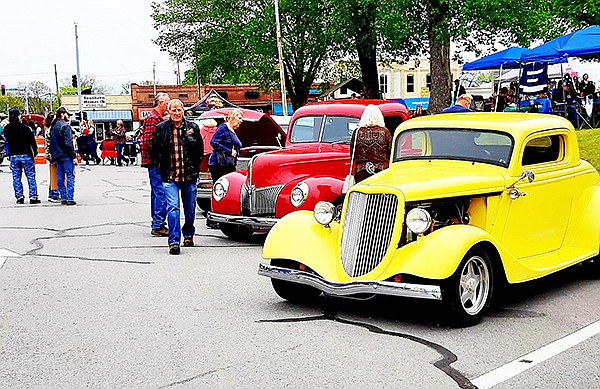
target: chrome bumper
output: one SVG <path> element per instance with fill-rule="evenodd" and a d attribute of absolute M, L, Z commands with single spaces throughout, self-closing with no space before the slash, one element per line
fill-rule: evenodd
<path fill-rule="evenodd" d="M 272 228 L 276 223 L 279 219 L 275 218 L 232 215 L 220 214 L 209 212 L 208 211 L 207 220 L 222 223 L 232 224 L 244 226 L 257 230 L 267 230 Z"/>
<path fill-rule="evenodd" d="M 349 296 L 359 294 L 375 294 L 414 298 L 440 300 L 442 299 L 440 286 L 389 282 L 387 281 L 356 281 L 345 283 L 335 283 L 327 281 L 317 275 L 303 271 L 278 267 L 260 263 L 259 266 L 258 274 L 268 277 L 286 281 L 308 285 L 320 290 L 328 295 L 337 296 Z"/>
<path fill-rule="evenodd" d="M 212 189 L 198 188 L 197 189 L 197 198 L 206 199 L 211 200 L 212 193 Z"/>

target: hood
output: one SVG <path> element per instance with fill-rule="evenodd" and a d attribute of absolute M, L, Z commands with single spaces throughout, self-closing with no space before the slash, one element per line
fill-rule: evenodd
<path fill-rule="evenodd" d="M 502 192 L 506 187 L 506 169 L 500 167 L 478 163 L 458 161 L 429 161 L 419 160 L 393 163 L 390 168 L 360 183 L 356 188 L 362 185 L 390 186 L 397 188 L 404 193 L 406 202 L 429 199 L 495 193 Z"/>
<path fill-rule="evenodd" d="M 256 156 L 252 163 L 250 173 L 252 184 L 258 187 L 286 184 L 293 181 L 298 181 L 310 176 L 323 176 L 343 178 L 349 171 L 350 152 L 348 144 L 332 144 L 317 143 L 313 144 L 303 144 L 290 147 Z"/>

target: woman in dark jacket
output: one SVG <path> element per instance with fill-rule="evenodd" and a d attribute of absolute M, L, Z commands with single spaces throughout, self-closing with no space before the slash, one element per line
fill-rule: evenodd
<path fill-rule="evenodd" d="M 209 169 L 214 184 L 221 176 L 236 170 L 237 159 L 242 145 L 235 131 L 242 122 L 243 116 L 243 112 L 237 108 L 231 111 L 225 123 L 219 125 L 210 142 L 213 151 L 209 159 Z"/>
<path fill-rule="evenodd" d="M 390 132 L 385 126 L 384 118 L 379 108 L 374 105 L 368 105 L 363 112 L 359 124 L 360 127 L 354 131 L 351 141 L 351 153 L 354 178 L 356 183 L 361 181 L 378 172 L 388 168 L 391 149 L 392 138 Z"/>

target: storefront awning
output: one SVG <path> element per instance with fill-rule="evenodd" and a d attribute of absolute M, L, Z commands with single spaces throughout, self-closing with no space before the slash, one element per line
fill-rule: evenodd
<path fill-rule="evenodd" d="M 132 121 L 132 112 L 129 110 L 104 110 L 100 111 L 85 111 L 87 114 L 88 120 L 92 120 L 96 122 L 101 122 L 121 120 L 126 121 Z"/>

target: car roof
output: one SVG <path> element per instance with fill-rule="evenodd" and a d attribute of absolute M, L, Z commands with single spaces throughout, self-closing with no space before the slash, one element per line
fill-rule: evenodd
<path fill-rule="evenodd" d="M 479 113 L 473 112 L 471 113 L 441 114 L 425 116 L 414 118 L 401 124 L 399 128 L 401 131 L 411 128 L 439 127 L 458 128 L 489 129 L 503 131 L 512 135 L 515 140 L 522 139 L 532 132 L 542 129 L 563 128 L 568 130 L 574 133 L 574 129 L 571 123 L 564 118 L 559 116 L 546 114 L 524 113 L 513 112 L 509 113 Z"/>
<path fill-rule="evenodd" d="M 294 113 L 293 117 L 301 116 L 322 115 L 326 113 L 330 115 L 349 116 L 360 117 L 366 106 L 370 104 L 378 106 L 384 115 L 391 113 L 409 113 L 406 107 L 400 103 L 383 100 L 355 99 L 348 99 L 346 100 L 335 100 L 311 103 L 300 108 Z"/>

